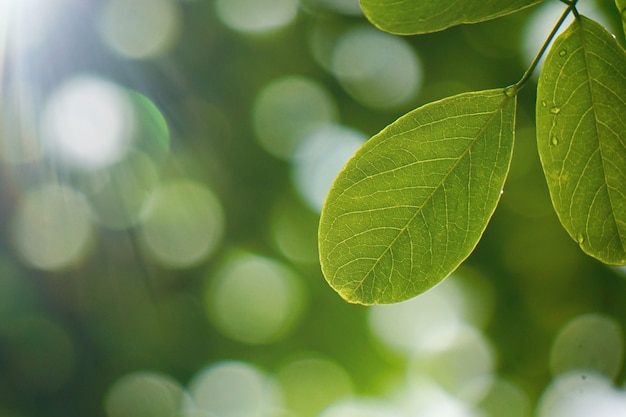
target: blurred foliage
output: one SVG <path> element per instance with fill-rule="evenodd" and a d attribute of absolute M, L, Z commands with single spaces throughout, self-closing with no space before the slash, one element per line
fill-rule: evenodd
<path fill-rule="evenodd" d="M 438 287 L 394 309 L 348 305 L 327 285 L 320 272 L 316 249 L 319 194 L 358 142 L 419 105 L 457 93 L 508 85 L 519 79 L 529 63 L 523 56 L 524 28 L 542 9 L 532 8 L 496 20 L 413 37 L 367 38 L 384 46 L 377 54 L 408 49 L 416 56 L 407 82 L 413 94 L 379 108 L 359 88 L 359 79 L 374 79 L 353 69 L 372 68 L 384 80 L 403 79 L 404 73 L 390 73 L 375 57 L 351 44 L 356 29 L 370 28 L 354 1 L 224 0 L 0 1 L 0 115 L 0 417 L 54 416 L 267 415 L 339 416 L 365 408 L 374 415 L 407 414 L 453 406 L 459 415 L 529 415 L 560 380 L 550 369 L 552 345 L 562 327 L 583 314 L 601 318 L 608 333 L 593 336 L 609 345 L 612 382 L 623 387 L 623 329 L 626 322 L 626 271 L 602 265 L 582 254 L 558 224 L 538 161 L 532 120 L 535 98 L 531 87 L 519 96 L 515 157 L 502 200 L 481 242 L 462 268 Z M 297 139 L 293 155 L 272 153 L 259 137 L 255 109 L 268 84 L 296 78 L 307 82 L 317 107 L 300 110 L 294 98 L 291 117 L 321 122 Z M 612 0 L 599 1 L 596 10 L 615 34 L 621 29 L 621 19 Z M 336 45 L 343 45 L 359 65 L 345 66 L 337 56 Z M 109 144 L 95 140 L 112 128 L 126 139 Z M 601 342 L 584 350 L 595 358 L 604 355 Z M 103 95 L 79 95 L 77 84 Z M 605 371 L 606 367 L 583 362 L 583 369 Z M 66 142 L 69 132 L 77 132 L 78 142 Z M 94 142 L 95 148 L 86 153 L 83 145 Z M 506 411 L 507 404 L 520 404 L 515 411 Z"/>

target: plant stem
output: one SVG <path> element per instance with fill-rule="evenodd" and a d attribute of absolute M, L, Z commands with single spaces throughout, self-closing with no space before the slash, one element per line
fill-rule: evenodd
<path fill-rule="evenodd" d="M 575 7 L 578 0 L 573 0 L 569 1 L 565 0 L 560 0 L 563 2 L 568 5 L 568 6 L 555 25 L 529 67 L 518 82 L 505 88 L 505 94 L 510 97 L 516 96 L 519 92 L 529 80 L 533 72 L 536 68 L 556 34 L 568 16 L 570 12 L 574 11 L 576 15 Z"/>

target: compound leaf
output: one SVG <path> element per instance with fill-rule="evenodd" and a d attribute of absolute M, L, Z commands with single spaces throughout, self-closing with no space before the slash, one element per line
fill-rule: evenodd
<path fill-rule="evenodd" d="M 322 211 L 319 230 L 319 245 L 322 270 L 329 284 L 347 301 L 362 304 L 391 303 L 405 300 L 425 291 L 450 274 L 474 249 L 497 205 L 510 164 L 514 137 L 516 98 L 506 96 L 502 89 L 463 94 L 425 105 L 405 115 L 366 142 L 347 163 L 331 187 Z"/>
<path fill-rule="evenodd" d="M 380 29 L 391 33 L 405 35 L 427 33 L 442 30 L 455 25 L 466 23 L 475 23 L 491 19 L 515 12 L 539 3 L 543 0 L 483 0 L 479 1 L 459 0 L 440 1 L 426 0 L 361 0 L 361 6 L 367 18 Z"/>
<path fill-rule="evenodd" d="M 546 59 L 539 79 L 537 103 L 537 136 L 539 153 L 554 207 L 562 224 L 572 238 L 578 242 L 584 252 L 608 264 L 626 264 L 626 54 L 613 37 L 601 25 L 581 15 L 555 41 Z"/>

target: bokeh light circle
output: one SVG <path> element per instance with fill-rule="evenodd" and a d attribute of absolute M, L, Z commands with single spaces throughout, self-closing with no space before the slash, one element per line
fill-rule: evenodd
<path fill-rule="evenodd" d="M 160 155 L 170 150 L 170 128 L 164 114 L 157 104 L 148 97 L 136 91 L 130 91 L 129 94 L 133 102 L 136 113 L 137 125 L 137 138 L 138 146 L 154 155 Z"/>
<path fill-rule="evenodd" d="M 400 408 L 392 404 L 382 400 L 365 398 L 357 398 L 355 399 L 341 400 L 324 409 L 319 415 L 319 417 L 398 417 L 401 413 Z"/>
<path fill-rule="evenodd" d="M 624 354 L 624 334 L 620 325 L 612 318 L 596 314 L 586 314 L 573 319 L 561 328 L 553 344 L 550 355 L 550 367 L 553 374 L 557 375 L 572 370 L 586 370 L 604 374 L 610 378 L 614 378 L 621 370 Z"/>
<path fill-rule="evenodd" d="M 425 293 L 404 302 L 387 305 L 374 305 L 369 310 L 368 323 L 373 336 L 388 349 L 409 355 L 416 351 L 425 350 L 436 350 L 448 346 L 457 336 L 459 331 L 471 320 L 483 325 L 489 319 L 485 315 L 491 313 L 478 310 L 474 302 L 480 302 L 482 307 L 490 302 L 488 294 L 480 293 L 479 280 L 469 280 L 464 276 L 452 275 Z"/>
<path fill-rule="evenodd" d="M 274 260 L 249 253 L 232 253 L 214 274 L 205 294 L 205 300 L 210 319 L 221 332 L 232 339 L 249 344 L 263 344 L 275 342 L 285 336 L 295 325 L 299 319 L 304 306 L 304 292 L 301 286 L 300 279 L 292 270 Z"/>
<path fill-rule="evenodd" d="M 204 186 L 191 180 L 182 179 L 169 181 L 156 188 L 146 203 L 142 214 L 140 234 L 142 244 L 146 251 L 158 262 L 164 266 L 174 268 L 184 268 L 196 265 L 211 255 L 216 249 L 222 237 L 225 225 L 223 209 L 219 200 L 211 190 Z"/>
<path fill-rule="evenodd" d="M 458 398 L 444 389 L 426 375 L 421 378 L 411 380 L 411 383 L 399 389 L 394 393 L 394 397 L 401 406 L 405 414 L 402 415 L 425 417 L 486 417 L 477 410 L 475 405 L 471 403 Z"/>
<path fill-rule="evenodd" d="M 285 406 L 290 412 L 302 417 L 315 417 L 325 408 L 338 401 L 349 398 L 353 395 L 353 386 L 350 376 L 341 366 L 330 360 L 319 357 L 306 357 L 291 360 L 281 367 L 276 374 L 284 394 Z"/>
<path fill-rule="evenodd" d="M 265 86 L 255 100 L 253 112 L 253 119 L 256 136 L 261 146 L 269 153 L 280 158 L 287 159 L 291 157 L 295 148 L 305 135 L 324 125 L 334 122 L 337 116 L 337 108 L 329 93 L 317 83 L 307 78 L 300 76 L 288 76 L 273 81 Z"/>
<path fill-rule="evenodd" d="M 30 265 L 37 268 L 51 271 L 62 270 L 78 264 L 88 254 L 94 234 L 92 222 L 92 214 L 88 204 L 82 194 L 66 186 L 55 184 L 46 184 L 37 188 L 27 191 L 17 209 L 12 222 L 12 234 L 14 245 L 24 260 Z"/>
<path fill-rule="evenodd" d="M 176 3 L 170 0 L 109 0 L 105 5 L 100 16 L 100 33 L 106 44 L 115 52 L 124 57 L 135 59 L 142 59 L 149 58 L 164 54 L 175 42 L 179 32 L 181 23 L 180 12 Z"/>
<path fill-rule="evenodd" d="M 470 403 L 474 403 L 483 398 L 489 391 L 494 380 L 495 358 L 493 349 L 482 333 L 473 327 L 465 325 L 456 332 L 454 339 L 450 340 L 448 344 L 437 349 L 416 351 L 411 359 L 409 367 L 412 377 L 421 378 L 427 376 L 454 397 Z"/>
<path fill-rule="evenodd" d="M 79 75 L 71 78 L 55 90 L 48 100 L 42 117 L 41 130 L 45 147 L 62 161 L 70 165 L 82 168 L 101 168 L 109 165 L 122 158 L 130 145 L 133 136 L 135 124 L 133 107 L 128 94 L 116 84 L 93 75 Z"/>
<path fill-rule="evenodd" d="M 365 135 L 353 129 L 340 125 L 327 125 L 308 135 L 299 145 L 294 154 L 293 160 L 292 177 L 295 188 L 305 201 L 313 210 L 320 212 L 327 194 L 335 178 L 348 160 L 366 140 Z"/>
<path fill-rule="evenodd" d="M 227 26 L 233 30 L 245 33 L 262 33 L 274 31 L 288 25 L 296 18 L 298 10 L 298 5 L 296 0 L 216 0 L 215 5 L 218 17 Z"/>
<path fill-rule="evenodd" d="M 134 226 L 139 222 L 142 211 L 152 192 L 158 184 L 158 173 L 153 161 L 146 155 L 138 151 L 130 151 L 124 159 L 102 171 L 95 173 L 90 177 L 84 177 L 90 202 L 100 224 L 110 229 L 123 230 Z"/>
<path fill-rule="evenodd" d="M 422 66 L 417 54 L 405 40 L 399 37 L 384 33 L 368 26 L 351 29 L 339 38 L 332 53 L 331 63 L 332 71 L 346 91 L 356 100 L 366 106 L 374 108 L 384 108 L 400 106 L 406 104 L 415 98 L 421 86 L 422 80 Z"/>
<path fill-rule="evenodd" d="M 504 416 L 509 417 L 531 417 L 531 401 L 527 393 L 517 384 L 511 381 L 499 378 L 493 382 L 487 395 L 480 402 L 480 409 L 485 412 L 487 416 L 494 417 Z"/>
<path fill-rule="evenodd" d="M 538 404 L 536 417 L 623 417 L 626 413 L 626 392 L 612 386 L 611 382 L 603 375 L 577 371 L 573 371 L 562 374 L 555 378 L 543 393 Z"/>
<path fill-rule="evenodd" d="M 125 375 L 119 379 L 109 388 L 104 401 L 105 409 L 108 417 L 161 417 L 180 416 L 183 408 L 184 400 L 184 391 L 178 382 L 166 375 L 150 371 L 141 371 Z"/>
<path fill-rule="evenodd" d="M 208 412 L 211 416 L 230 417 L 264 417 L 270 415 L 278 409 L 282 403 L 280 390 L 276 383 L 263 372 L 252 365 L 239 361 L 224 361 L 212 365 L 202 370 L 195 375 L 189 385 L 189 389 L 195 408 L 200 411 Z"/>

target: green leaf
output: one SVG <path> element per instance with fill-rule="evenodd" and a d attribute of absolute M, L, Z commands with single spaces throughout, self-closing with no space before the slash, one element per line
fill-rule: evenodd
<path fill-rule="evenodd" d="M 537 131 L 538 149 L 554 207 L 562 224 L 572 238 L 578 242 L 584 252 L 606 263 L 626 264 L 626 54 L 616 41 L 601 25 L 580 15 L 555 41 L 546 59 L 539 78 L 537 104 Z"/>
<path fill-rule="evenodd" d="M 496 207 L 510 164 L 513 146 L 516 99 L 506 96 L 502 89 L 463 94 L 425 105 L 405 115 L 366 142 L 348 162 L 333 184 L 322 211 L 319 232 L 319 245 L 322 270 L 329 284 L 347 301 L 361 304 L 392 303 L 408 299 L 429 289 L 451 273 L 474 249 Z"/>
<path fill-rule="evenodd" d="M 475 23 L 495 18 L 512 13 L 541 2 L 543 0 L 482 0 L 478 1 L 462 0 L 436 1 L 430 0 L 360 0 L 362 8 L 366 16 L 375 26 L 384 31 L 396 34 L 405 35 L 427 33 L 442 30 L 455 25 L 466 23 Z"/>

